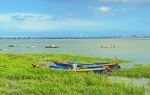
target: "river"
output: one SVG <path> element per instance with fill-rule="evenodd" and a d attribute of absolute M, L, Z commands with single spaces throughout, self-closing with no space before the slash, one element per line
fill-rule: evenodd
<path fill-rule="evenodd" d="M 110 57 L 114 58 L 114 57 L 127 59 L 133 61 L 134 63 L 141 64 L 141 63 L 148 64 L 150 63 L 150 39 L 143 38 L 139 39 L 138 38 L 134 39 L 123 39 L 116 38 L 118 39 L 14 39 L 7 39 L 0 40 L 0 47 L 1 51 L 0 52 L 20 53 L 32 52 L 35 53 L 65 53 L 69 54 L 93 56 L 104 57 Z M 113 48 L 101 48 L 101 46 L 107 46 L 111 45 L 113 44 L 117 47 Z M 53 45 L 61 47 L 59 48 L 46 48 L 44 47 L 49 45 Z M 7 47 L 10 45 L 15 45 L 18 47 Z"/>

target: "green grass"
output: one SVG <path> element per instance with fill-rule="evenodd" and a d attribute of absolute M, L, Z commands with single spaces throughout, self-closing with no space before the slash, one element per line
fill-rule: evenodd
<path fill-rule="evenodd" d="M 143 78 L 150 78 L 150 64 L 146 65 L 136 65 L 135 67 L 128 69 L 122 69 L 114 71 L 112 74 L 118 76 L 132 77 Z"/>
<path fill-rule="evenodd" d="M 109 80 L 109 77 L 104 75 L 99 75 L 91 73 L 79 73 L 73 72 L 55 71 L 51 71 L 39 68 L 34 68 L 30 65 L 33 63 L 40 63 L 40 59 L 49 60 L 58 59 L 66 61 L 73 61 L 87 63 L 92 63 L 102 61 L 114 61 L 114 59 L 104 58 L 91 57 L 81 56 L 76 56 L 64 54 L 16 54 L 0 53 L 0 94 L 3 95 L 140 95 L 144 94 L 145 89 L 143 87 L 139 87 L 132 85 L 128 85 L 124 83 L 115 83 Z M 124 60 L 117 59 L 120 61 L 124 62 Z"/>

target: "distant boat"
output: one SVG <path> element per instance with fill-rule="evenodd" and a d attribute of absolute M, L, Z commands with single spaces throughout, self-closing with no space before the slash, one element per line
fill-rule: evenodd
<path fill-rule="evenodd" d="M 7 51 L 7 49 L 0 49 L 0 51 Z"/>
<path fill-rule="evenodd" d="M 47 46 L 44 47 L 46 48 L 59 48 L 59 46 L 51 45 Z"/>
<path fill-rule="evenodd" d="M 29 47 L 25 47 L 28 48 L 36 48 L 38 46 L 27 46 Z"/>
<path fill-rule="evenodd" d="M 19 46 L 12 45 L 7 46 L 10 47 L 17 47 Z"/>
<path fill-rule="evenodd" d="M 115 48 L 116 47 L 113 43 L 112 45 L 102 46 L 100 47 L 103 48 Z"/>
<path fill-rule="evenodd" d="M 35 48 L 37 46 L 32 46 L 30 47 Z"/>

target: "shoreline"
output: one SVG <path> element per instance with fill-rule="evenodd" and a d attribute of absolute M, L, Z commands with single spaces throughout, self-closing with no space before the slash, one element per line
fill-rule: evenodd
<path fill-rule="evenodd" d="M 10 40 L 9 39 L 13 40 L 14 38 L 14 40 L 19 39 L 19 40 L 22 39 L 150 39 L 150 37 L 133 37 L 135 38 L 129 37 L 31 37 L 27 38 L 21 37 L 0 37 L 0 40 L 8 40 L 6 39 Z"/>

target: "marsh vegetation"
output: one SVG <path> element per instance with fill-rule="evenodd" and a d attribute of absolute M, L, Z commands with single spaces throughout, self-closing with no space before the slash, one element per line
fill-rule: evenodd
<path fill-rule="evenodd" d="M 55 95 L 103 95 L 143 95 L 145 90 L 144 87 L 138 87 L 135 85 L 130 84 L 126 84 L 122 82 L 118 82 L 118 83 L 111 81 L 107 75 L 101 75 L 90 73 L 85 73 L 67 72 L 54 70 L 54 71 L 45 70 L 45 69 L 34 68 L 30 65 L 33 63 L 40 63 L 41 59 L 49 61 L 55 59 L 60 59 L 66 61 L 74 61 L 84 63 L 93 63 L 101 61 L 107 61 L 111 62 L 112 61 L 116 61 L 116 59 L 106 58 L 90 57 L 77 55 L 77 56 L 65 54 L 34 54 L 30 53 L 26 54 L 16 54 L 4 53 L 0 53 L 0 91 L 1 95 L 6 95 L 10 94 L 15 95 L 27 95 L 31 94 L 38 95 L 44 95 L 48 94 Z M 127 62 L 124 60 L 118 59 L 119 62 Z"/>

